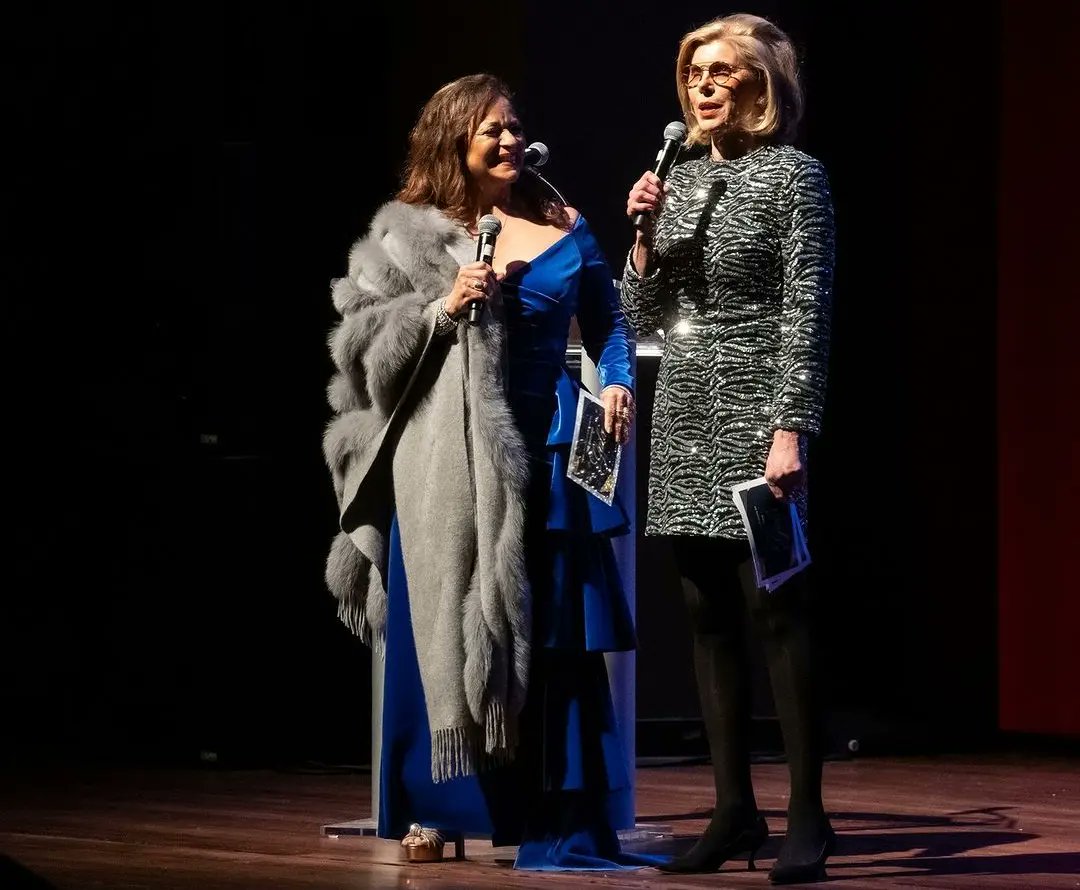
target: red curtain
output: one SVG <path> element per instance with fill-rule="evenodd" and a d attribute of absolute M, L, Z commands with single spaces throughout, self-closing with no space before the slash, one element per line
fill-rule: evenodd
<path fill-rule="evenodd" d="M 999 716 L 1001 729 L 1044 734 L 1080 734 L 1080 346 L 1080 141 L 1076 136 L 1080 100 L 1078 16 L 1074 4 L 1049 4 L 1040 10 L 1028 4 L 1002 0 L 1003 36 L 1001 147 L 999 175 L 998 340 L 999 630 Z M 959 420 L 956 441 L 960 449 L 979 448 L 980 432 L 965 428 Z M 994 88 L 991 80 L 975 78 L 963 88 Z M 958 124 L 964 125 L 962 105 L 957 106 Z"/>

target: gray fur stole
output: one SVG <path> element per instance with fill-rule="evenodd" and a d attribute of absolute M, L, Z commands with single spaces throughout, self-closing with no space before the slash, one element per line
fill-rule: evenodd
<path fill-rule="evenodd" d="M 517 741 L 517 718 L 525 699 L 530 647 L 531 607 L 523 556 L 524 500 L 528 469 L 524 446 L 505 399 L 502 381 L 503 330 L 496 306 L 476 328 L 461 324 L 454 336 L 435 337 L 435 304 L 449 292 L 460 264 L 471 259 L 473 243 L 463 228 L 435 209 L 390 202 L 378 211 L 367 234 L 350 251 L 348 276 L 334 282 L 332 297 L 342 318 L 330 336 L 330 349 L 337 371 L 327 390 L 335 414 L 324 435 L 324 453 L 333 477 L 342 526 L 327 560 L 326 579 L 344 623 L 380 653 L 385 642 L 387 618 L 386 575 L 391 520 L 397 513 L 416 649 L 432 740 L 432 778 L 438 783 L 511 758 Z"/>

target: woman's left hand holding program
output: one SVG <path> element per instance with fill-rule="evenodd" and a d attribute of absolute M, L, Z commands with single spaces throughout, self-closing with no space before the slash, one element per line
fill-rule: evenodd
<path fill-rule="evenodd" d="M 800 434 L 794 431 L 778 429 L 774 433 L 773 442 L 768 456 L 764 475 L 774 496 L 780 499 L 785 499 L 804 484 L 805 470 L 801 457 Z"/>
<path fill-rule="evenodd" d="M 613 435 L 618 443 L 624 445 L 629 441 L 631 428 L 636 409 L 632 393 L 627 389 L 621 386 L 613 385 L 605 388 L 601 396 L 605 411 L 605 431 Z"/>

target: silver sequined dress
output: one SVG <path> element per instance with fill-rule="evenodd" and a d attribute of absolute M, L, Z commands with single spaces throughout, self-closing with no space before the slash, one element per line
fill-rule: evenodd
<path fill-rule="evenodd" d="M 665 341 L 657 383 L 652 428 L 647 534 L 746 537 L 730 491 L 734 485 L 763 475 L 774 429 L 781 428 L 815 435 L 819 432 L 827 369 L 834 248 L 832 205 L 827 178 L 820 162 L 789 146 L 762 145 L 736 160 L 717 162 L 707 157 L 677 165 L 668 176 L 669 189 L 655 231 L 656 268 L 648 277 L 638 277 L 629 259 L 622 283 L 625 315 L 643 337 L 662 329 Z M 795 500 L 805 523 L 805 493 Z"/>

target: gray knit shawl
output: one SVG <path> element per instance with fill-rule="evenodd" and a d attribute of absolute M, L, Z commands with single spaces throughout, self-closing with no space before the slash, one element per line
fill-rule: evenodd
<path fill-rule="evenodd" d="M 435 306 L 450 290 L 460 264 L 471 259 L 473 248 L 465 229 L 435 209 L 390 202 L 376 214 L 368 235 L 352 246 L 347 277 L 335 280 L 331 297 L 342 318 L 329 337 L 336 372 L 327 390 L 335 414 L 324 435 L 324 451 L 338 498 L 341 528 L 327 560 L 326 581 L 338 602 L 339 618 L 381 654 L 387 626 L 386 577 L 390 523 L 397 512 L 415 643 L 432 739 L 432 778 L 438 783 L 510 759 L 517 741 L 517 717 L 524 702 L 529 656 L 531 607 L 523 557 L 524 497 L 528 471 L 525 449 L 504 396 L 502 373 L 503 330 L 497 305 L 476 327 L 460 325 L 455 336 L 435 336 Z"/>

